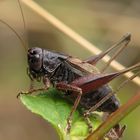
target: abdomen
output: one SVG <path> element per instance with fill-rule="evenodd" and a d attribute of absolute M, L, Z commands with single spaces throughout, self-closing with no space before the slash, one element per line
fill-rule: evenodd
<path fill-rule="evenodd" d="M 86 94 L 83 96 L 82 97 L 80 103 L 80 105 L 86 109 L 89 109 L 99 102 L 100 100 L 111 92 L 112 92 L 112 89 L 107 85 L 105 85 L 101 87 L 96 90 Z M 97 109 L 97 111 L 100 111 L 107 112 L 111 113 L 115 111 L 119 108 L 120 104 L 119 101 L 115 95 L 114 95 L 110 98 Z"/>
<path fill-rule="evenodd" d="M 103 85 L 103 86 L 94 91 L 92 91 L 89 93 L 84 94 L 81 99 L 80 104 L 83 108 L 88 109 L 89 109 L 96 104 L 104 97 L 107 95 L 108 95 L 108 93 L 112 92 L 112 89 L 107 85 Z M 78 75 L 71 70 L 65 63 L 62 63 L 56 70 L 52 77 L 50 78 L 52 83 L 55 84 L 55 83 L 64 82 L 69 84 L 70 83 L 76 79 L 77 78 L 82 76 Z M 98 108 L 98 111 L 109 112 L 113 112 L 118 109 L 119 105 L 120 107 L 119 101 L 115 95 L 114 95 L 104 103 Z M 72 92 L 69 92 L 66 94 L 67 96 L 72 94 Z"/>

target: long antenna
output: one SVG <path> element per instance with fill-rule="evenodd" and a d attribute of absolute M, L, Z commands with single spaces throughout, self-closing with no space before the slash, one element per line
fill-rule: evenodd
<path fill-rule="evenodd" d="M 23 10 L 21 5 L 20 0 L 16 0 L 18 1 L 18 3 L 20 10 L 23 22 L 23 25 L 25 33 L 25 39 L 26 41 L 25 42 L 27 47 L 28 45 L 27 36 L 27 32 L 25 19 Z"/>
<path fill-rule="evenodd" d="M 12 30 L 21 42 L 23 47 L 24 47 L 25 51 L 29 50 L 28 49 L 28 48 L 25 43 L 21 36 L 16 32 L 16 30 L 4 21 L 1 19 L 0 18 L 0 22 L 7 26 L 8 28 Z"/>
<path fill-rule="evenodd" d="M 21 5 L 20 0 L 18 0 L 18 4 L 21 12 L 23 22 L 24 30 L 26 30 L 26 26 L 25 21 L 23 10 Z"/>

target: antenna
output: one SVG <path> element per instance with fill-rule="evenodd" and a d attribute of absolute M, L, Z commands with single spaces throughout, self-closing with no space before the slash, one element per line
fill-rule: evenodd
<path fill-rule="evenodd" d="M 16 0 L 18 1 L 18 3 L 21 13 L 23 22 L 24 30 L 26 30 L 26 26 L 25 21 L 23 10 L 21 5 L 20 0 Z"/>
<path fill-rule="evenodd" d="M 27 53 L 28 48 L 27 37 L 25 42 L 22 37 L 18 34 L 14 28 L 3 20 L 1 19 L 0 18 L 0 22 L 7 26 L 10 30 L 14 32 L 17 37 L 21 42 L 23 47 L 24 47 L 24 48 Z M 25 32 L 26 34 L 26 27 L 25 20 L 23 12 L 22 7 L 20 3 L 20 0 L 16 0 L 18 1 L 18 3 L 21 13 L 21 17 L 22 15 L 23 23 Z M 26 36 L 26 35 L 25 34 L 25 36 Z"/>
<path fill-rule="evenodd" d="M 19 7 L 21 14 L 23 22 L 23 25 L 25 33 L 25 39 L 26 41 L 25 42 L 27 47 L 28 45 L 27 36 L 27 32 L 25 19 L 23 10 L 21 5 L 20 0 L 17 0 L 18 2 Z M 28 48 L 29 48 L 29 47 L 28 46 Z"/>
<path fill-rule="evenodd" d="M 28 48 L 25 43 L 21 36 L 18 34 L 14 28 L 1 19 L 0 18 L 0 22 L 7 26 L 10 30 L 11 28 L 11 31 L 13 31 L 17 37 L 21 42 L 23 47 L 24 47 L 25 51 L 29 50 L 28 49 Z"/>

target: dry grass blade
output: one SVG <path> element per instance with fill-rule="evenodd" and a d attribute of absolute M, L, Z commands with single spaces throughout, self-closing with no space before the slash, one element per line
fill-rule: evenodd
<path fill-rule="evenodd" d="M 21 0 L 23 3 L 39 15 L 55 27 L 68 36 L 83 47 L 88 50 L 92 53 L 97 55 L 98 54 L 102 52 L 102 51 L 88 41 L 77 33 L 67 26 L 62 22 L 56 18 L 56 17 L 51 14 L 45 9 L 44 9 L 35 2 L 31 0 Z M 125 69 L 125 67 L 116 61 L 114 59 L 110 65 L 110 66 L 119 71 L 120 70 Z M 140 86 L 140 77 L 136 77 L 133 81 L 135 83 L 139 86 Z M 102 60 L 105 62 L 108 62 L 110 60 L 110 56 L 106 55 Z M 124 74 L 127 78 L 129 78 L 134 75 L 132 72 L 129 72 Z"/>

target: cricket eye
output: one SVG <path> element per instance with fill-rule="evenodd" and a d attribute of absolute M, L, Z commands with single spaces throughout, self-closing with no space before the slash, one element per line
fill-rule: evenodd
<path fill-rule="evenodd" d="M 42 49 L 40 48 L 32 48 L 28 50 L 28 54 L 32 56 L 38 55 L 42 53 Z"/>
<path fill-rule="evenodd" d="M 38 54 L 34 55 L 34 56 L 30 58 L 30 61 L 32 64 L 37 63 L 40 61 L 40 56 L 41 55 Z"/>
<path fill-rule="evenodd" d="M 36 61 L 34 59 L 30 59 L 30 61 L 33 65 Z"/>
<path fill-rule="evenodd" d="M 28 61 L 30 68 L 31 69 L 37 71 L 39 71 L 41 69 L 42 65 L 42 49 L 40 48 L 32 48 L 28 50 Z"/>
<path fill-rule="evenodd" d="M 36 55 L 38 53 L 37 50 L 31 50 L 30 53 L 32 55 Z"/>
<path fill-rule="evenodd" d="M 40 57 L 39 53 L 38 55 L 37 53 L 35 56 L 36 59 L 39 59 Z"/>

